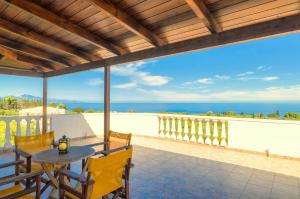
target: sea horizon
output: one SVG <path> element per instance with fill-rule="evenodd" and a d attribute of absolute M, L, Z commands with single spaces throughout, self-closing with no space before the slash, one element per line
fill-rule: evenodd
<path fill-rule="evenodd" d="M 246 114 L 261 113 L 265 114 L 269 114 L 278 111 L 282 115 L 287 112 L 295 112 L 300 113 L 300 102 L 210 102 L 171 102 L 111 102 L 111 111 L 114 112 L 167 112 L 197 114 L 210 112 L 217 113 L 221 113 L 231 111 L 238 113 L 242 112 Z M 104 107 L 104 103 L 86 102 L 66 102 L 67 108 L 71 110 L 77 107 L 82 107 L 85 111 L 91 108 L 95 111 L 103 111 Z"/>

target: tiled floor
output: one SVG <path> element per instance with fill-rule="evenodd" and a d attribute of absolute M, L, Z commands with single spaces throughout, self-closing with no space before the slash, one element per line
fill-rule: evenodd
<path fill-rule="evenodd" d="M 223 149 L 200 145 L 193 145 L 185 143 L 172 142 L 165 140 L 136 137 L 132 142 L 143 146 L 135 145 L 133 161 L 136 166 L 132 169 L 131 178 L 131 199 L 182 199 L 233 199 L 237 198 L 244 199 L 252 198 L 254 199 L 277 198 L 288 199 L 299 198 L 299 176 L 295 177 L 297 173 L 297 169 L 284 174 L 283 169 L 279 170 L 281 172 L 269 171 L 272 168 L 280 167 L 279 163 L 290 164 L 285 166 L 291 169 L 298 165 L 297 161 L 269 158 L 257 155 L 225 150 Z M 80 169 L 80 161 L 72 165 L 72 169 L 78 172 Z M 1 162 L 13 156 L 10 153 L 0 158 Z M 76 142 L 82 144 L 94 142 L 94 139 Z M 250 164 L 250 160 L 254 160 L 257 158 L 262 162 L 254 161 Z M 271 160 L 270 167 L 264 166 Z"/>

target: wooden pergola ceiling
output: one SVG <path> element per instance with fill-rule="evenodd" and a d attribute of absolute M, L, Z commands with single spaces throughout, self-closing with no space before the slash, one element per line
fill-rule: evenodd
<path fill-rule="evenodd" d="M 102 67 L 106 65 L 112 65 L 153 58 L 229 44 L 271 36 L 300 31 L 300 0 L 109 0 L 0 0 L 0 73 L 7 74 L 43 77 L 48 77 L 76 72 Z"/>

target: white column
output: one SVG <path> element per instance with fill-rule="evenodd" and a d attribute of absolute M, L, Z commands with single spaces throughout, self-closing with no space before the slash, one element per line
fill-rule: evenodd
<path fill-rule="evenodd" d="M 214 122 L 213 120 L 214 124 L 213 139 L 213 144 L 215 145 L 219 145 L 218 136 L 218 120 L 214 120 Z"/>
<path fill-rule="evenodd" d="M 226 146 L 227 142 L 226 144 L 226 121 L 224 120 L 222 120 L 222 130 L 221 135 L 222 139 L 221 144 L 222 146 Z"/>
<path fill-rule="evenodd" d="M 210 144 L 211 143 L 210 134 L 210 121 L 208 118 L 206 121 L 206 138 L 205 143 Z"/>
<path fill-rule="evenodd" d="M 30 125 L 31 121 L 31 118 L 27 118 L 26 121 L 26 135 L 29 136 L 31 135 Z"/>
<path fill-rule="evenodd" d="M 5 134 L 5 143 L 4 147 L 7 148 L 8 148 L 12 147 L 11 140 L 10 126 L 10 122 L 12 121 L 9 120 L 5 120 L 6 125 Z"/>

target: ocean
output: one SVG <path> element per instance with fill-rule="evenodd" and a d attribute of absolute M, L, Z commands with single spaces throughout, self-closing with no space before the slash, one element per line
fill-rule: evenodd
<path fill-rule="evenodd" d="M 269 102 L 267 103 L 111 103 L 111 111 L 120 112 L 126 112 L 130 111 L 139 112 L 182 112 L 194 114 L 201 113 L 205 113 L 209 111 L 216 113 L 222 113 L 228 111 L 233 111 L 236 113 L 240 113 L 242 112 L 246 114 L 260 113 L 267 114 L 277 111 L 282 115 L 287 112 L 296 112 L 300 113 L 300 103 L 277 103 Z M 104 103 L 66 103 L 68 109 L 71 110 L 76 107 L 80 107 L 86 110 L 90 108 L 94 109 L 96 111 L 103 111 Z"/>

